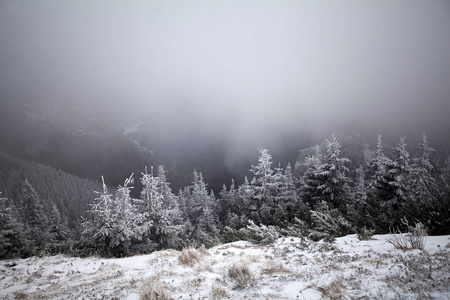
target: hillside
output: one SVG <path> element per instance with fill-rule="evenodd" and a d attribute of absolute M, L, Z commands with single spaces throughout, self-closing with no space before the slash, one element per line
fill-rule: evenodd
<path fill-rule="evenodd" d="M 376 235 L 367 241 L 359 241 L 355 234 L 335 239 L 333 243 L 304 240 L 297 238 L 282 237 L 272 244 L 262 246 L 242 241 L 219 245 L 207 250 L 203 248 L 178 251 L 170 250 L 158 251 L 151 254 L 118 259 L 82 258 L 59 256 L 9 260 L 0 261 L 0 297 L 7 299 L 43 298 L 48 299 L 140 299 L 169 299 L 359 299 L 448 299 L 450 295 L 450 236 L 437 236 L 427 237 L 425 250 L 399 250 L 386 241 L 393 237 L 389 235 Z M 159 293 L 159 298 L 155 297 L 155 293 Z"/>

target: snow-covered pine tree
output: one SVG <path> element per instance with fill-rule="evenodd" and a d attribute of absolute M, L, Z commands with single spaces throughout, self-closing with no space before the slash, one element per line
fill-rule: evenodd
<path fill-rule="evenodd" d="M 45 245 L 47 238 L 48 233 L 47 231 L 48 219 L 46 215 L 39 195 L 29 181 L 26 178 L 22 185 L 21 192 L 21 205 L 19 209 L 20 216 L 21 220 L 25 227 L 25 230 L 36 245 L 41 246 Z"/>
<path fill-rule="evenodd" d="M 178 206 L 176 197 L 172 192 L 166 178 L 163 166 L 159 166 L 157 176 L 153 176 L 153 168 L 151 168 L 151 173 L 142 173 L 141 182 L 143 186 L 141 193 L 141 199 L 144 204 L 144 212 L 147 219 L 151 226 L 149 226 L 149 230 L 146 234 L 146 238 L 156 244 L 157 248 L 173 248 L 177 247 L 177 235 L 182 229 L 182 214 Z"/>
<path fill-rule="evenodd" d="M 66 224 L 67 223 L 62 220 L 61 214 L 59 210 L 56 205 L 55 203 L 52 207 L 52 210 L 50 214 L 49 225 L 49 237 L 50 241 L 55 242 L 59 242 L 64 241 L 68 238 L 69 234 L 69 231 Z"/>
<path fill-rule="evenodd" d="M 368 194 L 372 200 L 377 201 L 385 201 L 390 199 L 392 192 L 392 188 L 389 184 L 390 178 L 390 174 L 386 173 L 389 166 L 393 166 L 394 162 L 384 155 L 382 142 L 381 135 L 378 135 L 377 141 L 376 148 L 372 156 L 371 162 L 369 163 L 368 172 L 369 179 L 367 189 Z"/>
<path fill-rule="evenodd" d="M 190 211 L 189 217 L 193 225 L 197 226 L 203 210 L 204 208 L 209 206 L 209 202 L 211 199 L 209 193 L 208 195 L 207 186 L 205 182 L 204 182 L 202 173 L 198 173 L 197 171 L 193 171 L 193 179 L 189 201 L 188 207 Z"/>
<path fill-rule="evenodd" d="M 160 165 L 157 172 L 159 180 L 159 185 L 161 189 L 163 196 L 163 203 L 165 208 L 168 212 L 169 219 L 171 224 L 166 230 L 166 235 L 165 242 L 163 242 L 163 246 L 173 248 L 177 248 L 182 246 L 178 238 L 176 239 L 175 237 L 185 230 L 183 215 L 178 203 L 178 197 L 173 193 L 165 174 L 166 172 L 163 166 Z"/>
<path fill-rule="evenodd" d="M 219 221 L 222 223 L 226 222 L 227 218 L 228 218 L 229 214 L 234 214 L 240 212 L 237 201 L 237 191 L 234 180 L 232 178 L 229 190 L 225 184 L 224 184 L 222 189 L 220 193 L 218 215 Z"/>
<path fill-rule="evenodd" d="M 288 223 L 294 219 L 295 211 L 298 205 L 297 194 L 292 171 L 292 168 L 289 163 L 284 170 L 280 167 L 276 168 L 274 176 L 276 189 L 276 193 L 274 196 L 275 207 L 273 208 L 274 212 L 274 224 L 281 227 L 285 227 Z"/>
<path fill-rule="evenodd" d="M 311 215 L 313 223 L 313 229 L 309 237 L 314 240 L 319 240 L 323 238 L 340 236 L 345 235 L 349 233 L 354 232 L 354 229 L 350 223 L 342 214 L 338 209 L 334 208 L 330 209 L 330 203 L 324 202 L 326 201 L 322 201 L 317 203 L 314 210 L 311 211 Z"/>
<path fill-rule="evenodd" d="M 395 148 L 394 147 L 392 164 L 387 165 L 387 170 L 388 178 L 387 176 L 388 183 L 393 189 L 392 191 L 391 200 L 396 208 L 400 208 L 406 201 L 410 196 L 411 187 L 410 184 L 412 170 L 411 168 L 409 156 L 410 156 L 406 148 L 405 138 L 403 136 Z"/>
<path fill-rule="evenodd" d="M 281 189 L 281 193 L 283 197 L 286 208 L 287 217 L 289 222 L 294 222 L 294 217 L 298 208 L 299 204 L 299 198 L 297 193 L 297 189 L 291 165 L 289 162 L 284 171 L 284 181 Z"/>
<path fill-rule="evenodd" d="M 355 204 L 360 205 L 364 204 L 366 202 L 367 198 L 366 183 L 365 178 L 365 174 L 364 170 L 362 166 L 360 166 L 360 167 L 356 169 L 356 177 L 355 181 L 354 188 L 353 196 Z"/>
<path fill-rule="evenodd" d="M 0 192 L 0 259 L 5 259 L 17 257 L 21 254 L 20 252 L 22 248 L 26 245 L 28 241 L 23 233 L 23 227 L 13 216 L 12 209 L 8 202 L 8 199 L 2 197 Z"/>
<path fill-rule="evenodd" d="M 340 157 L 340 150 L 341 146 L 333 134 L 332 142 L 327 140 L 327 153 L 317 171 L 315 177 L 317 181 L 316 194 L 312 197 L 316 201 L 325 201 L 332 204 L 336 208 L 348 202 L 350 198 L 349 191 L 349 187 L 350 179 L 344 174 L 350 170 L 344 165 L 351 161 L 347 158 Z"/>
<path fill-rule="evenodd" d="M 238 187 L 237 194 L 237 198 L 236 205 L 238 209 L 237 213 L 240 217 L 244 216 L 248 216 L 250 212 L 250 204 L 251 206 L 253 192 L 252 187 L 249 182 L 247 176 L 244 177 L 244 182 Z"/>
<path fill-rule="evenodd" d="M 411 168 L 412 174 L 411 181 L 412 191 L 411 195 L 414 199 L 416 203 L 424 203 L 424 204 L 430 200 L 431 196 L 428 188 L 432 183 L 434 179 L 432 175 L 433 167 L 430 157 L 432 153 L 436 151 L 436 150 L 429 146 L 427 136 L 423 133 L 422 139 L 419 145 L 418 150 L 417 156 L 413 159 Z"/>
<path fill-rule="evenodd" d="M 308 203 L 312 207 L 315 203 L 315 196 L 317 192 L 317 187 L 319 184 L 317 173 L 322 162 L 322 158 L 323 158 L 320 147 L 316 145 L 314 154 L 306 157 L 304 163 L 302 164 L 305 168 L 305 171 L 302 176 L 300 180 L 300 195 L 304 202 Z"/>
<path fill-rule="evenodd" d="M 135 203 L 136 200 L 131 198 L 130 194 L 131 190 L 130 186 L 133 181 L 133 174 L 127 179 L 126 179 L 123 186 L 119 186 L 116 192 L 114 199 L 115 208 L 114 213 L 114 229 L 111 236 L 110 244 L 116 255 L 122 255 L 128 253 L 133 243 L 137 241 L 141 241 L 148 228 L 151 224 L 143 218 L 143 214 L 140 214 Z"/>
<path fill-rule="evenodd" d="M 92 207 L 87 212 L 91 214 L 90 219 L 85 219 L 82 225 L 83 229 L 82 236 L 91 241 L 95 250 L 101 253 L 106 253 L 109 251 L 110 243 L 110 237 L 114 223 L 113 211 L 114 209 L 113 195 L 109 193 L 103 177 L 102 175 L 103 191 L 101 192 L 96 191 L 94 192 L 100 196 L 94 199 L 94 203 L 89 205 Z"/>
<path fill-rule="evenodd" d="M 90 212 L 92 215 L 92 219 L 88 220 L 83 223 L 84 230 L 83 234 L 92 240 L 96 249 L 102 254 L 121 256 L 128 253 L 132 244 L 141 240 L 151 225 L 151 222 L 145 219 L 145 214 L 139 214 L 135 204 L 135 200 L 130 197 L 130 185 L 132 181 L 132 174 L 125 182 L 123 186 L 119 186 L 114 197 L 108 193 L 107 187 L 102 176 L 103 186 L 103 193 L 96 192 L 99 196 L 91 206 Z"/>
<path fill-rule="evenodd" d="M 263 204 L 265 204 L 270 207 L 273 205 L 273 194 L 276 188 L 275 181 L 273 174 L 273 170 L 271 169 L 272 161 L 271 162 L 272 157 L 267 149 L 260 148 L 259 151 L 260 155 L 258 161 L 259 161 L 258 165 L 252 165 L 250 171 L 255 176 L 251 183 L 253 190 L 253 199 L 256 200 L 254 204 L 258 210 Z"/>
<path fill-rule="evenodd" d="M 191 222 L 195 228 L 195 237 L 198 242 L 205 244 L 209 244 L 216 239 L 219 231 L 218 226 L 218 218 L 215 209 L 215 198 L 213 193 L 207 193 L 207 186 L 203 179 L 203 175 L 194 171 L 194 179 L 192 188 L 191 199 L 192 206 L 191 215 Z"/>

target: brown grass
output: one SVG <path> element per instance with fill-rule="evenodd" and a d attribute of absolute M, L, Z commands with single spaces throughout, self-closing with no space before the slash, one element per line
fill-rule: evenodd
<path fill-rule="evenodd" d="M 284 273 L 288 274 L 293 272 L 292 271 L 286 268 L 281 262 L 272 260 L 268 260 L 266 264 L 267 268 L 263 268 L 261 273 L 264 274 L 270 275 L 280 273 Z"/>
<path fill-rule="evenodd" d="M 188 249 L 183 249 L 181 253 L 178 258 L 179 262 L 183 265 L 186 265 L 191 267 L 193 266 L 200 261 L 202 256 L 201 252 L 200 252 L 194 248 L 186 248 Z"/>
<path fill-rule="evenodd" d="M 229 298 L 229 296 L 226 290 L 222 287 L 216 284 L 215 283 L 212 287 L 212 295 L 213 299 L 220 299 Z"/>
<path fill-rule="evenodd" d="M 330 299 L 344 299 L 346 287 L 343 282 L 339 279 L 335 279 L 327 286 L 322 286 L 317 288 L 322 294 L 323 298 Z"/>
<path fill-rule="evenodd" d="M 240 263 L 241 264 L 233 264 L 228 270 L 228 276 L 235 280 L 240 288 L 244 288 L 253 285 L 253 284 L 255 280 L 253 275 L 248 266 L 244 264 Z"/>
<path fill-rule="evenodd" d="M 139 292 L 140 300 L 171 300 L 173 299 L 169 293 L 166 290 L 160 281 L 157 277 L 151 277 L 141 288 Z"/>

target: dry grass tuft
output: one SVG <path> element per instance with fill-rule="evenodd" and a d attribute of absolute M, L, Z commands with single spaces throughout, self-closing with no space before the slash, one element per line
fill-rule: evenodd
<path fill-rule="evenodd" d="M 398 228 L 390 231 L 390 235 L 386 241 L 392 244 L 395 248 L 400 249 L 404 251 L 413 249 L 417 249 L 424 250 L 426 242 L 426 238 L 427 234 L 426 230 L 423 224 L 419 222 L 415 223 L 415 226 L 413 227 L 409 225 L 406 219 L 401 222 L 408 227 L 408 233 L 402 233 Z"/>
<path fill-rule="evenodd" d="M 151 277 L 141 288 L 139 292 L 140 300 L 171 300 L 173 299 L 170 294 L 166 291 L 163 285 L 157 277 Z"/>
<path fill-rule="evenodd" d="M 197 251 L 205 256 L 209 256 L 210 255 L 208 251 L 203 244 L 201 247 L 197 249 Z"/>
<path fill-rule="evenodd" d="M 167 249 L 167 250 L 156 252 L 158 253 L 154 253 L 154 256 L 149 259 L 147 263 L 151 264 L 155 262 L 159 262 L 164 259 L 167 259 L 173 257 L 177 255 L 178 251 L 170 249 Z"/>
<path fill-rule="evenodd" d="M 241 263 L 242 264 L 233 264 L 228 270 L 228 276 L 237 281 L 238 287 L 243 288 L 251 286 L 254 283 L 255 279 L 248 266 Z"/>
<path fill-rule="evenodd" d="M 288 274 L 293 272 L 292 271 L 286 268 L 281 262 L 272 260 L 268 260 L 266 266 L 267 264 L 267 268 L 263 268 L 262 270 L 262 274 L 266 274 L 270 275 L 280 273 L 284 273 Z"/>
<path fill-rule="evenodd" d="M 222 287 L 216 284 L 215 283 L 212 287 L 212 295 L 213 299 L 220 299 L 229 298 L 229 296 L 226 290 Z"/>
<path fill-rule="evenodd" d="M 183 249 L 181 253 L 178 258 L 179 261 L 182 265 L 193 266 L 201 260 L 203 254 L 199 251 L 194 248 L 186 248 L 188 249 Z"/>
<path fill-rule="evenodd" d="M 327 286 L 322 286 L 317 288 L 322 294 L 323 298 L 330 299 L 344 299 L 345 297 L 345 293 L 346 287 L 343 282 L 339 279 L 335 279 Z"/>
<path fill-rule="evenodd" d="M 15 298 L 13 299 L 27 299 L 28 297 L 28 295 L 26 293 L 18 291 L 17 291 L 13 293 Z"/>

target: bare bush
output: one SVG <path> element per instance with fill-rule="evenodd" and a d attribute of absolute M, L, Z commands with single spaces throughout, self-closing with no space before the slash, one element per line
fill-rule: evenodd
<path fill-rule="evenodd" d="M 357 235 L 358 239 L 362 241 L 366 241 L 371 239 L 375 232 L 375 230 L 373 229 L 367 229 L 365 225 L 361 230 L 359 230 Z"/>
<path fill-rule="evenodd" d="M 250 270 L 248 266 L 241 263 L 242 264 L 233 264 L 228 270 L 228 276 L 237 281 L 238 287 L 243 288 L 251 286 L 254 282 L 254 277 Z"/>
<path fill-rule="evenodd" d="M 139 292 L 140 300 L 171 300 L 173 299 L 169 293 L 166 290 L 163 285 L 157 277 L 151 277 L 145 285 L 141 288 Z"/>
<path fill-rule="evenodd" d="M 417 222 L 414 227 L 409 225 L 405 218 L 402 223 L 407 226 L 408 233 L 402 233 L 399 228 L 392 230 L 390 235 L 387 239 L 387 242 L 391 243 L 395 248 L 403 250 L 416 249 L 424 250 L 425 246 L 427 233 L 424 226 L 421 222 Z"/>
<path fill-rule="evenodd" d="M 332 299 L 345 299 L 345 295 L 346 287 L 344 283 L 343 283 L 341 279 L 334 279 L 329 285 L 325 286 L 320 286 L 316 288 L 321 292 L 323 297 L 325 298 Z"/>
<path fill-rule="evenodd" d="M 257 225 L 251 220 L 249 220 L 249 223 L 246 228 L 242 228 L 239 230 L 242 235 L 243 239 L 259 244 L 267 244 L 272 243 L 279 238 L 279 234 L 275 226 L 268 226 L 261 224 Z"/>
<path fill-rule="evenodd" d="M 186 248 L 188 249 L 183 249 L 181 253 L 178 258 L 179 261 L 182 265 L 193 266 L 198 262 L 199 262 L 203 254 L 199 251 L 194 248 Z"/>
<path fill-rule="evenodd" d="M 17 291 L 13 293 L 15 298 L 13 299 L 27 299 L 28 297 L 29 296 L 25 293 L 20 291 Z"/>
<path fill-rule="evenodd" d="M 216 284 L 215 283 L 212 287 L 212 293 L 213 299 L 220 299 L 229 298 L 229 296 L 226 290 L 222 287 Z"/>
<path fill-rule="evenodd" d="M 269 260 L 266 265 L 268 267 L 262 269 L 262 273 L 270 275 L 278 273 L 292 273 L 291 270 L 287 269 L 281 262 L 272 260 Z"/>
<path fill-rule="evenodd" d="M 433 299 L 432 295 L 439 291 L 448 291 L 448 286 L 450 286 L 450 263 L 448 252 L 431 255 L 426 252 L 422 252 L 418 255 L 396 256 L 397 264 L 389 268 L 389 273 L 386 277 L 386 282 L 392 289 L 401 291 L 403 298 L 428 299 Z"/>

